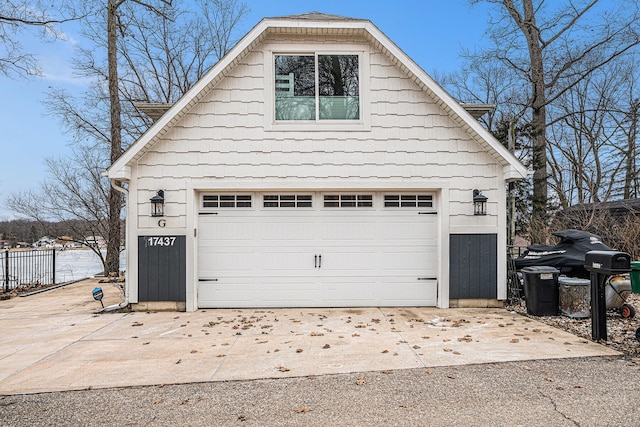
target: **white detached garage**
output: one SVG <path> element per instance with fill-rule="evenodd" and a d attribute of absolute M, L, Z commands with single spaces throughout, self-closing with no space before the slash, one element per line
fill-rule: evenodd
<path fill-rule="evenodd" d="M 166 307 L 178 309 L 254 307 L 425 306 L 480 305 L 506 298 L 506 184 L 524 177 L 527 170 L 462 107 L 369 21 L 313 13 L 261 21 L 192 89 L 158 118 L 154 125 L 107 171 L 114 183 L 126 181 L 127 207 L 127 300 L 136 308 Z M 480 190 L 487 199 L 486 215 L 474 215 L 473 190 Z M 153 212 L 151 198 L 162 199 L 162 212 Z"/>

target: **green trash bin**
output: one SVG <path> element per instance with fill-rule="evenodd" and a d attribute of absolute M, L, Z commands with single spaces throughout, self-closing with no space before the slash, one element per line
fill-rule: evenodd
<path fill-rule="evenodd" d="M 639 293 L 640 295 L 640 261 L 634 261 L 630 263 L 631 270 L 630 275 L 631 279 L 632 291 L 634 293 Z"/>

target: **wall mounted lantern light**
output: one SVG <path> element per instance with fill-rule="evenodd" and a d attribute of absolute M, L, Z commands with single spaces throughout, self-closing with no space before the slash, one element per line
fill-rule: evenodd
<path fill-rule="evenodd" d="M 475 189 L 473 192 L 474 215 L 486 215 L 486 206 L 488 198 L 482 194 L 479 190 Z"/>
<path fill-rule="evenodd" d="M 158 190 L 155 196 L 150 199 L 152 205 L 151 208 L 151 217 L 164 217 L 164 190 Z"/>

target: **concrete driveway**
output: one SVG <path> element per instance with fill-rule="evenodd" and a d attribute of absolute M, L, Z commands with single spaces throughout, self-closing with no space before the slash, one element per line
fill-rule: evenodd
<path fill-rule="evenodd" d="M 116 284 L 98 284 L 96 279 L 81 282 L 35 295 L 0 301 L 0 323 L 3 339 L 0 345 L 0 395 L 130 386 L 308 376 L 526 360 L 619 355 L 613 350 L 503 309 L 370 308 L 324 309 L 251 309 L 200 310 L 192 313 L 165 312 L 97 313 L 101 305 L 92 298 L 91 290 L 98 285 L 104 289 L 106 306 L 122 301 L 122 294 Z"/>

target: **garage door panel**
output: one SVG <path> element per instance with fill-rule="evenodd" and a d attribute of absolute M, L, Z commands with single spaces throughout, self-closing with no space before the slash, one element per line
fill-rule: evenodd
<path fill-rule="evenodd" d="M 293 277 L 279 280 L 263 279 L 258 283 L 237 278 L 232 278 L 219 282 L 201 284 L 198 289 L 200 307 L 213 306 L 223 308 L 292 307 L 341 307 L 382 305 L 391 306 L 427 306 L 436 304 L 435 281 L 410 281 L 400 278 L 389 278 L 359 277 L 346 280 L 340 276 L 327 277 L 329 281 L 310 283 L 303 277 Z"/>
<path fill-rule="evenodd" d="M 311 306 L 310 302 L 322 297 L 323 290 L 319 288 L 314 284 L 308 282 L 308 277 L 268 278 L 262 278 L 258 281 L 254 280 L 246 280 L 251 278 L 243 277 L 239 278 L 227 278 L 217 282 L 200 284 L 198 288 L 199 303 L 201 307 L 240 308 L 269 307 L 304 306 Z"/>
<path fill-rule="evenodd" d="M 239 250 L 213 251 L 209 257 L 201 257 L 201 264 L 207 263 L 199 269 L 206 276 L 220 275 L 225 276 L 247 276 L 245 275 L 257 276 L 282 271 L 284 276 L 291 275 L 299 275 L 310 274 L 303 270 L 309 270 L 314 268 L 313 255 L 294 250 L 270 252 L 262 251 L 253 250 L 247 249 L 243 251 Z"/>
<path fill-rule="evenodd" d="M 261 220 L 259 225 L 260 229 L 260 239 L 273 242 L 284 241 L 290 242 L 295 241 L 309 242 L 316 238 L 315 230 L 309 227 L 309 220 L 306 216 L 303 218 L 279 217 Z"/>

